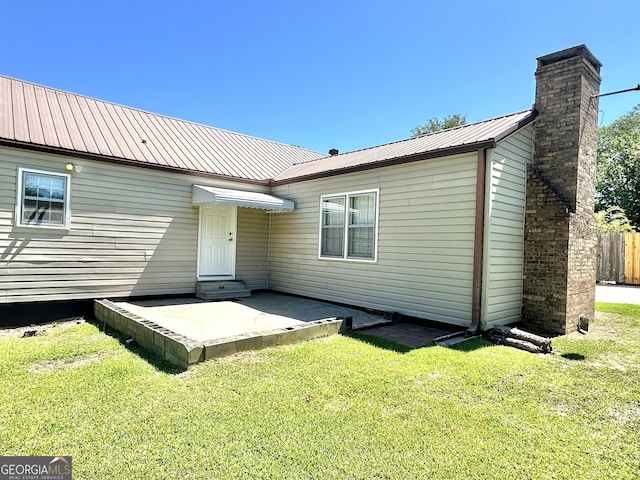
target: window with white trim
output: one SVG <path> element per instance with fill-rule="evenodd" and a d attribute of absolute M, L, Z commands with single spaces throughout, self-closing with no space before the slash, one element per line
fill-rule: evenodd
<path fill-rule="evenodd" d="M 59 228 L 68 228 L 69 222 L 69 190 L 70 176 L 66 174 L 59 174 L 35 170 L 24 169 L 20 168 L 18 173 L 17 226 L 35 226 Z"/>
<path fill-rule="evenodd" d="M 320 236 L 319 257 L 324 258 L 362 260 L 375 261 L 377 256 L 377 227 L 378 205 L 378 190 L 364 191 L 321 196 L 321 205 Z"/>

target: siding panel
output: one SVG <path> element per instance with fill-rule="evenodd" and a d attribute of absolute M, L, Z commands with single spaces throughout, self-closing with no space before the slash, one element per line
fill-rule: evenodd
<path fill-rule="evenodd" d="M 483 276 L 482 316 L 485 329 L 494 325 L 512 323 L 520 320 L 521 313 L 525 194 L 526 194 L 526 165 L 532 159 L 532 149 L 533 127 L 529 125 L 503 140 L 490 154 L 488 165 L 489 196 L 485 212 L 485 254 Z"/>
<path fill-rule="evenodd" d="M 244 208 L 239 208 L 238 213 L 236 278 L 245 282 L 249 289 L 268 289 L 268 249 L 269 227 L 269 215 L 263 210 Z"/>
<path fill-rule="evenodd" d="M 408 315 L 467 326 L 471 318 L 476 156 L 472 154 L 436 159 L 276 187 L 274 194 L 296 201 L 296 210 L 288 215 L 273 215 L 270 254 L 270 289 L 386 311 L 395 311 Z M 380 188 L 380 196 L 378 261 L 374 263 L 318 259 L 319 208 L 321 195 L 347 192 Z"/>
<path fill-rule="evenodd" d="M 82 171 L 71 176 L 71 229 L 67 231 L 36 228 L 14 228 L 13 223 L 18 166 L 63 173 L 67 157 L 28 152 L 2 147 L 0 151 L 0 267 L 0 303 L 167 294 L 193 294 L 195 290 L 198 231 L 198 209 L 191 205 L 191 190 L 193 182 L 234 188 L 231 184 L 190 176 L 78 159 L 72 161 L 83 166 Z M 268 223 L 268 215 L 262 211 L 239 209 L 238 242 L 238 271 L 252 288 L 266 288 Z"/>

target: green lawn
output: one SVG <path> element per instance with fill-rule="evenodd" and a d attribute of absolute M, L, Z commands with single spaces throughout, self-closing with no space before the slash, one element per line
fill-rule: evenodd
<path fill-rule="evenodd" d="M 553 340 L 557 355 L 541 356 L 478 341 L 468 342 L 458 349 L 431 347 L 405 352 L 388 344 L 371 343 L 366 337 L 336 336 L 293 346 L 243 354 L 198 365 L 182 373 L 88 324 L 51 328 L 45 335 L 21 339 L 17 334 L 0 337 L 0 455 L 73 455 L 74 479 L 314 478 L 319 479 L 503 478 L 508 479 L 638 479 L 640 472 L 640 307 L 599 304 L 598 320 L 587 337 L 577 334 Z"/>

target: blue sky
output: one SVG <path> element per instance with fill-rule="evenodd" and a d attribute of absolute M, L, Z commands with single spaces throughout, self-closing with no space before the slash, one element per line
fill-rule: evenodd
<path fill-rule="evenodd" d="M 22 0 L 3 5 L 0 39 L 3 49 L 0 74 L 149 111 L 320 151 L 336 148 L 343 152 L 407 138 L 412 128 L 432 118 L 460 112 L 471 122 L 530 108 L 534 98 L 536 57 L 584 43 L 603 64 L 602 93 L 633 87 L 640 83 L 640 2 L 629 0 L 592 1 L 540 0 L 535 2 L 473 1 L 308 1 L 183 0 L 179 2 L 111 0 L 107 2 Z M 600 122 L 605 125 L 640 103 L 640 91 L 600 99 Z"/>

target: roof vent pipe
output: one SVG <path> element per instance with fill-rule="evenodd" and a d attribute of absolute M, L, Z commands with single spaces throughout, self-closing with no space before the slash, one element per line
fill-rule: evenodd
<path fill-rule="evenodd" d="M 329 155 L 334 156 L 339 154 L 339 150 L 337 149 L 330 149 L 329 151 Z"/>

